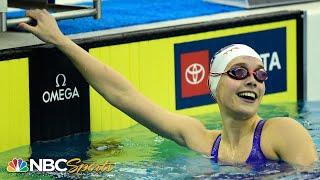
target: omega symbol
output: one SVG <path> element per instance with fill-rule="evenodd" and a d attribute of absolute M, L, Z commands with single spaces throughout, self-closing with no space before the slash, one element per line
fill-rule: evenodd
<path fill-rule="evenodd" d="M 63 87 L 66 86 L 66 78 L 64 74 L 58 74 L 56 77 L 56 87 L 61 87 L 59 86 Z M 60 86 L 59 81 L 59 77 L 61 76 L 60 80 L 62 77 L 62 83 Z"/>

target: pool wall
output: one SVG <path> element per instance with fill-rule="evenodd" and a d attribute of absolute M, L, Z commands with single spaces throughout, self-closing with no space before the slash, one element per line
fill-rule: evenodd
<path fill-rule="evenodd" d="M 319 49 L 320 43 L 319 39 L 320 35 L 320 6 L 318 5 L 305 11 L 304 34 L 305 34 L 304 43 L 304 48 L 305 54 L 304 52 L 305 58 L 304 65 L 306 74 L 303 82 L 305 82 L 304 87 L 305 87 L 304 96 L 307 101 L 320 101 L 320 83 L 318 83 L 318 78 L 320 77 L 320 73 L 318 69 L 320 66 L 320 51 Z"/>
<path fill-rule="evenodd" d="M 236 42 L 250 45 L 256 48 L 265 61 L 270 77 L 267 86 L 267 94 L 262 103 L 294 102 L 303 97 L 303 87 L 297 80 L 303 78 L 302 24 L 302 11 L 291 11 L 249 16 L 218 21 L 207 21 L 142 30 L 73 39 L 91 54 L 112 67 L 128 78 L 142 93 L 161 106 L 169 110 L 189 115 L 195 115 L 219 110 L 208 93 L 207 79 L 209 63 L 215 52 L 225 45 Z M 1 90 L 2 100 L 0 106 L 3 113 L 0 114 L 1 123 L 0 132 L 2 133 L 1 140 L 0 152 L 41 140 L 47 140 L 71 134 L 90 131 L 94 132 L 127 128 L 136 123 L 121 112 L 110 105 L 86 83 L 79 73 L 61 52 L 49 45 L 33 45 L 35 46 L 1 50 L 0 68 L 1 84 L 5 84 Z"/>

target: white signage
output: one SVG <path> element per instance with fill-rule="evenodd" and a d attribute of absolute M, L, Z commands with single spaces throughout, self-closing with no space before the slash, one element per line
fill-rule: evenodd
<path fill-rule="evenodd" d="M 55 161 L 52 159 L 39 159 L 39 160 L 38 164 L 35 160 L 31 159 L 30 160 L 30 171 L 34 171 L 34 169 L 38 169 L 36 170 L 46 172 L 51 172 L 56 170 L 60 172 L 64 172 L 67 171 L 67 168 L 60 168 L 59 165 L 61 162 L 65 163 L 68 161 L 65 159 L 59 159 L 56 161 Z"/>
<path fill-rule="evenodd" d="M 78 93 L 77 87 L 72 87 L 74 88 L 68 87 L 66 87 L 67 79 L 65 75 L 63 74 L 58 74 L 56 77 L 56 87 L 57 89 L 50 91 L 45 91 L 42 96 L 42 99 L 44 103 L 49 103 L 57 101 L 63 101 L 76 98 L 80 98 L 79 91 Z"/>
<path fill-rule="evenodd" d="M 267 71 L 271 71 L 275 68 L 278 68 L 276 69 L 281 70 L 281 65 L 279 59 L 278 53 L 276 51 L 271 53 L 266 53 L 260 54 L 260 56 L 263 62 L 265 70 Z"/>
<path fill-rule="evenodd" d="M 186 68 L 185 74 L 185 78 L 188 83 L 192 85 L 195 85 L 201 83 L 205 76 L 205 69 L 201 64 L 195 63 L 190 65 Z"/>

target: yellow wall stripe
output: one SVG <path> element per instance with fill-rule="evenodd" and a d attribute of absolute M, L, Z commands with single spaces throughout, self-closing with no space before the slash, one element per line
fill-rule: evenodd
<path fill-rule="evenodd" d="M 0 152 L 24 145 L 28 145 L 30 142 L 30 129 L 29 100 L 29 86 L 28 61 L 25 57 L 24 59 L 20 59 L 7 61 L 0 61 L 0 83 L 2 87 L 0 89 L 0 120 L 1 124 L 0 129 Z"/>

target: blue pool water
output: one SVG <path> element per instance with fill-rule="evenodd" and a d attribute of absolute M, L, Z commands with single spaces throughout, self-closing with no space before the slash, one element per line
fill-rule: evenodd
<path fill-rule="evenodd" d="M 162 0 L 102 0 L 102 18 L 98 20 L 95 20 L 91 17 L 58 21 L 59 26 L 64 34 L 72 34 L 102 30 L 129 26 L 163 21 L 208 15 L 243 10 L 242 8 L 235 7 L 206 2 L 202 0 Z M 25 11 L 16 11 L 7 13 L 8 19 L 20 17 L 25 17 Z M 88 5 L 92 6 L 92 3 L 83 3 L 80 5 Z"/>
<path fill-rule="evenodd" d="M 302 169 L 285 163 L 278 163 L 274 162 L 255 167 L 243 165 L 212 164 L 209 159 L 203 156 L 156 135 L 140 125 L 136 125 L 128 129 L 95 133 L 78 134 L 46 142 L 40 142 L 27 146 L 0 153 L 0 179 L 22 179 L 20 178 L 39 179 L 65 178 L 74 179 L 104 179 L 108 178 L 115 179 L 211 179 L 242 179 L 247 178 L 290 179 L 309 179 L 320 178 L 320 164 L 317 163 L 313 166 Z M 99 163 L 107 161 L 115 163 L 112 171 L 103 173 L 87 173 L 72 174 L 55 172 L 41 173 L 7 173 L 6 170 L 7 163 L 14 157 L 20 157 L 24 159 L 33 158 L 46 158 L 57 159 L 62 158 L 69 159 L 77 157 L 88 163 Z M 316 144 L 318 153 L 320 146 L 320 102 L 311 102 L 307 103 L 291 103 L 272 105 L 261 105 L 259 114 L 265 119 L 277 116 L 286 116 L 294 118 L 307 128 Z M 209 113 L 197 117 L 210 129 L 222 128 L 218 113 Z"/>

